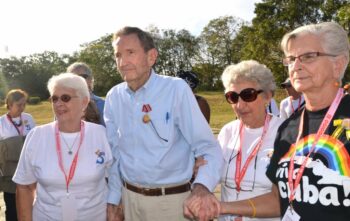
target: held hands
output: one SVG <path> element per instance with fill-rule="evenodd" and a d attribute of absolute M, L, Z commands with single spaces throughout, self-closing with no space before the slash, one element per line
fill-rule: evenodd
<path fill-rule="evenodd" d="M 124 220 L 124 216 L 122 204 L 117 205 L 109 204 L 107 206 L 107 220 L 110 221 L 122 221 Z"/>
<path fill-rule="evenodd" d="M 216 198 L 206 187 L 201 184 L 196 183 L 198 184 L 194 184 L 194 187 L 189 197 L 185 200 L 184 205 L 184 214 L 186 217 L 200 221 L 206 221 L 211 220 L 219 216 L 220 210 L 220 204 L 219 202 Z"/>

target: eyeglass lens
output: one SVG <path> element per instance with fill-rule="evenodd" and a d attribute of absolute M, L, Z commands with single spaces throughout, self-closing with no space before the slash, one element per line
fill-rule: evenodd
<path fill-rule="evenodd" d="M 226 99 L 228 103 L 235 104 L 238 102 L 240 96 L 242 100 L 246 102 L 252 102 L 256 100 L 259 93 L 264 92 L 261 90 L 256 90 L 253 88 L 247 88 L 243 90 L 239 93 L 239 94 L 233 91 L 230 91 L 225 94 Z"/>
<path fill-rule="evenodd" d="M 70 101 L 72 97 L 70 95 L 64 94 L 60 96 L 61 97 L 55 95 L 51 96 L 51 101 L 54 103 L 58 102 L 59 98 L 62 102 L 66 103 Z"/>

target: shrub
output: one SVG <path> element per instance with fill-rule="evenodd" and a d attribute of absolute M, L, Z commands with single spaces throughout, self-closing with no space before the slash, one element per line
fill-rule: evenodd
<path fill-rule="evenodd" d="M 28 103 L 32 105 L 35 105 L 40 103 L 41 101 L 40 97 L 29 97 L 28 99 Z"/>

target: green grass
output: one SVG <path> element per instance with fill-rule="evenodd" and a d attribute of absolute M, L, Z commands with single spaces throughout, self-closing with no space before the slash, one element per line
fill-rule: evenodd
<path fill-rule="evenodd" d="M 39 104 L 35 105 L 31 105 L 27 104 L 25 111 L 25 112 L 30 113 L 33 117 L 37 125 L 41 125 L 52 121 L 54 119 L 52 110 L 50 102 L 46 101 L 44 101 Z M 0 107 L 0 115 L 6 114 L 7 110 L 5 106 L 5 105 Z"/>
<path fill-rule="evenodd" d="M 224 97 L 224 92 L 201 92 L 197 93 L 207 99 L 211 109 L 211 116 L 210 125 L 214 133 L 217 134 L 224 125 L 229 122 L 235 119 L 235 115 L 232 110 L 231 106 L 227 103 Z M 25 112 L 29 113 L 33 116 L 36 123 L 38 125 L 44 124 L 53 121 L 53 114 L 50 102 L 44 101 L 37 105 L 27 105 Z M 275 98 L 278 103 L 287 95 L 282 89 L 278 89 L 275 94 Z M 7 112 L 7 110 L 4 106 L 0 106 L 0 116 Z"/>

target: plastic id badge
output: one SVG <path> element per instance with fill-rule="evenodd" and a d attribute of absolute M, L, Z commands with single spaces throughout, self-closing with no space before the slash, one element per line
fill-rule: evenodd
<path fill-rule="evenodd" d="M 286 211 L 286 212 L 283 217 L 282 220 L 283 221 L 298 221 L 300 220 L 300 216 L 297 214 L 295 210 L 294 210 L 289 206 Z"/>
<path fill-rule="evenodd" d="M 62 210 L 62 221 L 75 221 L 77 218 L 77 209 L 76 207 L 77 203 L 75 197 L 70 195 L 66 195 L 68 196 L 62 198 L 61 200 Z"/>

